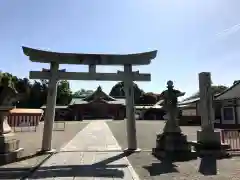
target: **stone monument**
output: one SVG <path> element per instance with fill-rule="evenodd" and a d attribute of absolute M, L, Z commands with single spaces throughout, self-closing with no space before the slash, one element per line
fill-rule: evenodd
<path fill-rule="evenodd" d="M 201 130 L 197 131 L 197 142 L 195 145 L 195 149 L 201 157 L 202 156 L 209 155 L 213 155 L 219 157 L 228 157 L 227 149 L 230 148 L 229 145 L 221 143 L 221 132 L 216 130 L 214 130 L 214 123 L 213 125 L 214 119 L 213 97 L 213 95 L 211 89 L 211 74 L 208 72 L 201 72 L 203 73 L 199 73 L 199 81 L 200 99 L 200 103 L 201 125 Z"/>
<path fill-rule="evenodd" d="M 168 80 L 167 85 L 167 90 L 166 90 L 161 93 L 161 97 L 163 98 L 164 102 L 163 108 L 166 110 L 168 119 L 163 130 L 163 133 L 157 135 L 156 146 L 157 147 L 152 149 L 152 154 L 156 157 L 160 159 L 167 158 L 174 160 L 185 160 L 193 157 L 193 154 L 191 150 L 191 146 L 189 142 L 187 142 L 187 136 L 183 134 L 180 127 L 179 126 L 177 118 L 178 114 L 178 106 L 177 108 L 178 101 L 178 97 L 183 96 L 185 93 L 179 91 L 174 89 L 173 82 Z"/>
<path fill-rule="evenodd" d="M 10 110 L 15 108 L 14 104 L 20 97 L 14 88 L 12 88 L 8 86 L 1 85 L 0 88 L 0 164 L 2 164 L 9 163 L 14 161 L 19 157 L 21 156 L 22 148 L 19 148 L 19 142 L 20 141 L 15 138 L 15 134 L 12 132 L 11 128 L 8 123 L 8 115 Z"/>

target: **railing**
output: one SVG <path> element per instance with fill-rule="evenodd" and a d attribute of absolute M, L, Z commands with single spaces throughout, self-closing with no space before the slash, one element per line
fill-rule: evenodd
<path fill-rule="evenodd" d="M 35 131 L 36 133 L 37 127 L 39 124 L 40 118 L 41 120 L 41 115 L 9 115 L 8 118 L 8 123 L 12 128 L 14 131 L 15 132 L 21 131 L 19 132 L 28 131 Z"/>
<path fill-rule="evenodd" d="M 228 144 L 229 144 L 231 148 L 230 151 L 240 152 L 240 129 L 223 129 L 221 130 L 222 142 Z"/>
<path fill-rule="evenodd" d="M 8 118 L 8 123 L 10 127 L 11 127 L 14 132 L 28 132 L 32 131 L 36 132 L 41 120 L 43 120 L 43 116 L 41 115 L 29 114 L 25 115 L 27 114 L 20 115 L 22 114 L 15 114 L 13 115 L 9 115 Z M 55 120 L 54 123 L 53 127 L 53 131 L 64 131 L 66 127 L 66 122 L 64 121 L 59 121 Z"/>

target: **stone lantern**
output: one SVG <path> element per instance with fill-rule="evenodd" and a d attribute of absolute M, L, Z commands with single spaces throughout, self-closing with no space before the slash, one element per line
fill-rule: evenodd
<path fill-rule="evenodd" d="M 185 93 L 181 92 L 178 90 L 174 89 L 173 82 L 168 80 L 167 85 L 167 90 L 163 91 L 160 96 L 164 101 L 164 103 L 163 108 L 166 110 L 168 119 L 163 130 L 163 133 L 157 135 L 156 143 L 156 147 L 152 149 L 152 154 L 156 157 L 162 159 L 164 158 L 168 158 L 174 160 L 180 160 L 192 158 L 193 153 L 192 153 L 191 149 L 191 145 L 187 140 L 187 136 L 183 134 L 177 120 L 178 112 L 178 106 L 177 108 L 178 101 L 178 97 L 182 97 Z"/>
<path fill-rule="evenodd" d="M 20 96 L 15 89 L 8 86 L 0 86 L 0 164 L 2 164 L 9 163 L 15 161 L 20 155 L 20 151 L 21 153 L 23 149 L 19 147 L 19 142 L 20 141 L 15 138 L 15 134 L 12 132 L 11 128 L 8 123 L 8 117 L 10 110 L 14 109 L 15 108 L 14 103 L 16 103 L 20 98 Z"/>

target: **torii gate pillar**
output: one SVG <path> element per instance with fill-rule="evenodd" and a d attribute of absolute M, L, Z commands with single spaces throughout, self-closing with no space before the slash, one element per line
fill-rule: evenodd
<path fill-rule="evenodd" d="M 124 71 L 125 75 L 124 84 L 125 93 L 126 103 L 126 127 L 127 131 L 128 149 L 126 149 L 130 151 L 135 150 L 133 151 L 137 150 L 137 146 L 136 129 L 136 121 L 135 117 L 134 98 L 134 90 L 133 86 L 132 69 L 132 65 L 124 65 Z"/>
<path fill-rule="evenodd" d="M 42 144 L 42 151 L 45 152 L 51 152 L 52 150 L 51 141 L 52 143 L 52 135 L 53 127 L 55 116 L 56 97 L 57 95 L 57 81 L 58 83 L 57 74 L 59 66 L 60 65 L 55 62 L 51 62 L 50 67 L 51 79 L 50 77 L 49 82 L 47 100 L 47 106 L 44 119 L 44 126 Z"/>

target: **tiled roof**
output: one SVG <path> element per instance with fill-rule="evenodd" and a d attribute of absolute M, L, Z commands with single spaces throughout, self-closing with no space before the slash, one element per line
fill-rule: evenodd
<path fill-rule="evenodd" d="M 83 99 L 77 98 L 76 99 L 72 99 L 71 103 L 68 105 L 83 104 L 87 104 L 93 101 L 87 102 L 89 101 L 84 101 Z M 102 100 L 105 102 L 111 104 L 120 104 L 125 105 L 125 99 L 115 99 L 115 101 L 108 101 Z"/>
<path fill-rule="evenodd" d="M 104 92 L 103 92 L 101 87 L 99 86 L 96 91 L 95 91 L 91 94 L 88 96 L 82 99 L 85 101 L 89 101 L 87 102 L 100 98 L 106 101 L 115 101 L 115 98 L 112 97 L 108 95 Z"/>
<path fill-rule="evenodd" d="M 11 112 L 9 113 L 13 114 L 17 113 L 32 114 L 42 114 L 43 112 L 43 110 L 41 109 L 33 109 L 19 108 L 15 108 L 9 111 Z"/>
<path fill-rule="evenodd" d="M 56 104 L 55 109 L 64 109 L 69 107 L 67 106 L 57 105 Z M 44 105 L 39 108 L 44 109 L 46 108 L 46 105 Z"/>
<path fill-rule="evenodd" d="M 215 99 L 218 100 L 231 99 L 240 98 L 240 81 L 237 81 L 236 83 L 221 93 L 216 96 Z"/>
<path fill-rule="evenodd" d="M 152 107 L 153 106 L 144 105 L 146 106 L 142 105 L 144 106 L 139 105 L 141 106 L 138 105 L 134 107 L 136 108 L 134 109 L 148 109 Z"/>
<path fill-rule="evenodd" d="M 93 93 L 86 97 L 82 98 L 73 98 L 69 105 L 80 104 L 87 104 L 96 100 L 101 100 L 107 103 L 112 104 L 120 104 L 125 105 L 125 99 L 123 98 L 114 98 L 108 95 L 104 92 L 102 90 L 100 86 L 99 86 L 96 91 L 93 92 Z"/>
<path fill-rule="evenodd" d="M 236 83 L 232 86 L 221 93 L 215 94 L 214 96 L 214 100 L 232 99 L 236 98 L 240 98 L 240 81 Z M 190 99 L 181 101 L 180 103 L 179 101 L 179 105 L 184 105 L 192 103 L 194 103 L 200 100 L 200 97 L 198 97 L 196 98 Z"/>
<path fill-rule="evenodd" d="M 157 102 L 157 103 L 150 107 L 150 108 L 155 109 L 161 109 L 163 106 L 162 107 L 164 100 L 163 101 L 162 99 Z"/>
<path fill-rule="evenodd" d="M 184 100 L 178 103 L 179 105 L 183 105 L 187 104 L 194 103 L 200 100 L 200 97 L 195 98 L 186 100 Z"/>

